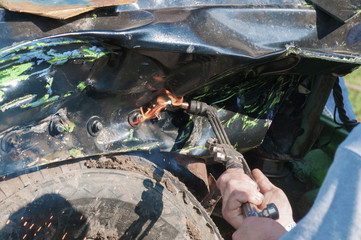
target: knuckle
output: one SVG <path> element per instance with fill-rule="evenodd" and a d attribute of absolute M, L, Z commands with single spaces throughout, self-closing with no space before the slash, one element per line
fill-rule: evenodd
<path fill-rule="evenodd" d="M 231 189 L 239 187 L 239 181 L 234 179 L 231 179 L 226 182 L 226 187 Z"/>
<path fill-rule="evenodd" d="M 248 192 L 244 191 L 233 191 L 230 195 L 230 199 L 234 199 L 239 201 L 242 202 L 247 202 L 247 201 L 249 198 L 250 197 Z"/>

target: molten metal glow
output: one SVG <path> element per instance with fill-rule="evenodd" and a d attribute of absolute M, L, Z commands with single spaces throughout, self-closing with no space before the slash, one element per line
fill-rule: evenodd
<path fill-rule="evenodd" d="M 149 108 L 148 107 L 146 111 L 145 112 L 143 107 L 140 107 L 140 109 L 141 117 L 133 120 L 132 124 L 137 125 L 147 120 L 156 118 L 161 111 L 167 107 L 167 105 L 172 105 L 170 106 L 176 107 L 180 106 L 183 102 L 183 97 L 177 98 L 179 97 L 174 96 L 170 91 L 166 90 L 164 90 L 164 96 L 159 96 L 156 101 L 156 103 L 153 107 Z M 164 97 L 166 97 L 170 100 L 165 100 L 167 99 Z"/>

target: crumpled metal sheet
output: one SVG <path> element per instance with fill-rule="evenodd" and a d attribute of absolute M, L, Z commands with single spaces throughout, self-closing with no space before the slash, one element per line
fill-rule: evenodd
<path fill-rule="evenodd" d="M 121 5 L 126 4 L 136 3 L 138 0 L 49 0 L 45 1 L 37 0 L 10 0 L 12 1 L 4 0 L 0 0 L 0 6 L 9 10 L 12 11 L 29 13 L 51 18 L 58 19 L 67 19 L 98 8 L 105 7 Z"/>
<path fill-rule="evenodd" d="M 361 63 L 361 42 L 359 38 L 358 24 L 361 20 L 361 15 L 356 16 L 346 24 L 336 25 L 340 23 L 327 15 L 306 5 L 281 4 L 277 5 L 255 5 L 236 7 L 211 7 L 159 9 L 153 10 L 141 10 L 126 12 L 110 12 L 105 9 L 98 9 L 90 15 L 60 22 L 51 18 L 45 22 L 43 18 L 36 16 L 23 15 L 0 10 L 0 31 L 4 33 L 0 37 L 0 48 L 13 45 L 18 42 L 60 35 L 66 37 L 92 36 L 97 38 L 110 40 L 114 43 L 130 49 L 135 48 L 150 49 L 164 51 L 186 52 L 194 54 L 209 54 L 237 56 L 245 61 L 253 61 L 266 57 L 279 56 L 285 53 L 289 54 L 293 53 L 308 58 L 359 64 Z M 320 65 L 310 71 L 320 70 Z"/>
<path fill-rule="evenodd" d="M 2 144 L 0 152 L 0 175 L 66 158 L 118 151 L 123 152 L 156 149 L 167 152 L 171 151 L 190 156 L 208 157 L 204 144 L 212 134 L 208 121 L 200 117 L 189 119 L 179 113 L 168 111 L 160 113 L 160 118 L 149 121 L 134 129 L 126 122 L 129 112 L 152 102 L 161 88 L 167 88 L 178 96 L 184 95 L 185 100 L 197 99 L 219 107 L 219 115 L 232 143 L 242 151 L 258 146 L 262 141 L 288 89 L 293 87 L 297 80 L 294 76 L 331 72 L 361 64 L 361 42 L 359 38 L 360 15 L 356 16 L 346 24 L 334 28 L 329 16 L 322 15 L 309 6 L 289 1 L 274 1 L 273 6 L 268 0 L 262 0 L 248 6 L 230 7 L 165 8 L 150 10 L 118 11 L 114 8 L 98 9 L 90 13 L 68 20 L 60 21 L 27 14 L 21 14 L 0 9 L 0 74 L 0 137 Z M 48 126 L 51 116 L 63 109 L 69 120 L 69 132 L 63 136 L 49 138 Z M 85 124 L 93 115 L 103 119 L 103 131 L 96 137 L 89 137 Z M 19 141 L 14 145 L 7 134 L 13 134 Z"/>
<path fill-rule="evenodd" d="M 361 2 L 358 0 L 341 0 L 343 1 L 335 0 L 311 0 L 312 4 L 313 3 L 327 13 L 339 20 L 343 22 L 346 22 L 361 11 Z"/>

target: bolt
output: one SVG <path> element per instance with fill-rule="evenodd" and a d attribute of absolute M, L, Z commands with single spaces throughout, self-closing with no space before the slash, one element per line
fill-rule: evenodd
<path fill-rule="evenodd" d="M 56 123 L 54 127 L 55 127 L 55 130 L 59 133 L 63 133 L 64 132 L 66 128 L 65 127 L 62 123 Z"/>
<path fill-rule="evenodd" d="M 87 129 L 89 134 L 93 137 L 95 137 L 99 135 L 100 131 L 104 128 L 100 118 L 96 116 L 94 116 L 90 118 L 87 123 Z"/>
<path fill-rule="evenodd" d="M 131 126 L 135 128 L 138 127 L 138 126 L 141 122 L 142 116 L 139 110 L 137 109 L 132 111 L 131 111 L 128 116 L 128 122 L 130 125 Z"/>
<path fill-rule="evenodd" d="M 103 128 L 103 126 L 101 122 L 97 120 L 95 120 L 92 125 L 92 129 L 94 133 L 96 133 L 102 130 Z"/>

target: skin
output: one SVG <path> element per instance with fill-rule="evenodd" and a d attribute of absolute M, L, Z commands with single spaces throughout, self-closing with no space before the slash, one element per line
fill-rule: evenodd
<path fill-rule="evenodd" d="M 278 239 L 286 232 L 285 227 L 294 221 L 292 215 L 292 209 L 287 197 L 282 190 L 273 185 L 263 173 L 257 169 L 253 170 L 252 173 L 257 183 L 255 184 L 248 175 L 245 174 L 242 169 L 233 168 L 224 172 L 217 181 L 217 185 L 221 192 L 223 200 L 222 201 L 222 212 L 224 219 L 230 223 L 237 231 L 232 235 L 234 240 L 244 239 L 251 240 L 260 240 L 265 239 L 269 240 Z M 275 203 L 279 211 L 280 218 L 276 220 L 266 218 L 252 217 L 244 218 L 242 214 L 240 206 L 246 202 L 254 203 L 260 210 L 265 208 L 268 203 Z M 256 189 L 258 184 L 260 190 Z"/>

